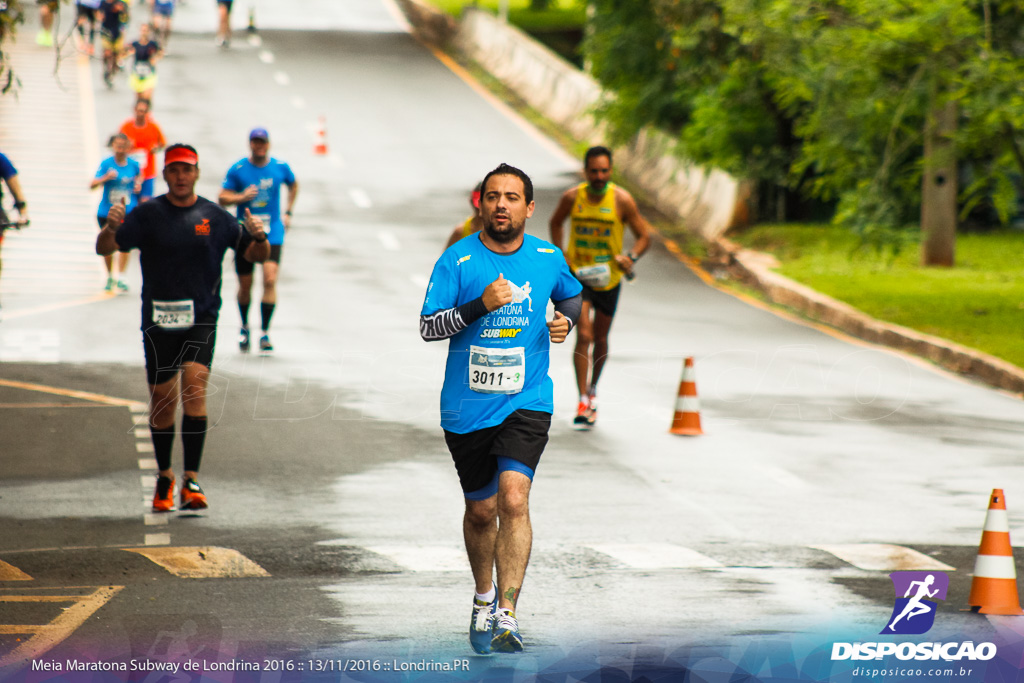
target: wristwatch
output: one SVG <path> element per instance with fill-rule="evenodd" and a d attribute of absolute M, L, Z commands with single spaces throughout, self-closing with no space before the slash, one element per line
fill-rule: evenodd
<path fill-rule="evenodd" d="M 268 238 L 266 232 L 261 232 L 257 235 L 254 235 L 254 241 L 257 243 L 262 243 L 266 242 Z"/>

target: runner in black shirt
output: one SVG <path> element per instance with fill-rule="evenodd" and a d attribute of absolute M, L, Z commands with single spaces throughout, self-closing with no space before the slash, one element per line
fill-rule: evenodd
<path fill-rule="evenodd" d="M 264 262 L 271 250 L 260 220 L 246 211 L 244 226 L 215 203 L 194 194 L 199 175 L 198 156 L 193 147 L 178 144 L 166 148 L 163 173 L 169 192 L 135 208 L 126 218 L 123 204 L 112 206 L 96 244 L 97 254 L 106 255 L 121 250 L 139 249 L 143 277 L 142 298 L 142 324 L 147 376 L 150 392 L 150 429 L 159 471 L 153 505 L 154 512 L 172 511 L 174 478 L 171 462 L 179 388 L 183 412 L 181 433 L 184 451 L 184 479 L 180 494 L 180 509 L 206 509 L 208 500 L 196 480 L 207 426 L 206 389 L 215 344 L 217 319 L 221 305 L 220 288 L 224 253 L 231 248 L 253 262 Z"/>

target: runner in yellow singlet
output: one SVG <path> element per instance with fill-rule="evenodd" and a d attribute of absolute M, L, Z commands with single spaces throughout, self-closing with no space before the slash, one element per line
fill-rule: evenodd
<path fill-rule="evenodd" d="M 479 182 L 468 198 L 473 209 L 473 214 L 467 218 L 463 223 L 456 225 L 451 234 L 445 247 L 445 250 L 460 240 L 473 234 L 481 230 L 483 226 L 483 222 L 480 213 L 480 209 L 481 187 Z"/>
<path fill-rule="evenodd" d="M 640 214 L 630 193 L 610 182 L 613 155 L 609 149 L 599 146 L 588 149 L 583 160 L 586 182 L 568 190 L 563 194 L 550 220 L 551 242 L 563 248 L 563 225 L 566 218 L 570 218 L 570 233 L 568 243 L 563 249 L 571 269 L 583 285 L 583 305 L 577 328 L 574 363 L 580 397 L 574 424 L 579 429 L 589 429 L 595 424 L 597 408 L 596 387 L 608 354 L 608 336 L 617 305 L 623 276 L 631 277 L 635 263 L 649 247 L 651 227 Z M 627 225 L 635 238 L 631 251 L 624 251 L 623 236 Z"/>

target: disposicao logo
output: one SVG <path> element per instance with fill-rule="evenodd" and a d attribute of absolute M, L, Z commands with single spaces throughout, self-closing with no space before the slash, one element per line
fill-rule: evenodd
<path fill-rule="evenodd" d="M 940 572 L 905 571 L 890 573 L 895 592 L 895 599 L 892 613 L 880 635 L 920 635 L 930 630 L 934 624 L 938 600 L 945 600 L 949 583 L 948 575 Z M 989 660 L 996 656 L 997 650 L 995 644 L 988 642 L 975 644 L 971 641 L 959 642 L 877 642 L 833 643 L 831 660 L 879 660 L 888 656 L 895 656 L 900 660 L 936 661 L 977 660 Z"/>
<path fill-rule="evenodd" d="M 903 571 L 890 573 L 890 577 L 894 585 L 896 598 L 892 614 L 887 625 L 880 633 L 911 635 L 924 634 L 933 627 L 938 602 L 932 598 L 945 601 L 949 582 L 948 575 L 940 572 Z"/>

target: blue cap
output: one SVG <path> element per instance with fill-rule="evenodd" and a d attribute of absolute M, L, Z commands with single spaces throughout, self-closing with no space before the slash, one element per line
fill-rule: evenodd
<path fill-rule="evenodd" d="M 269 135 L 266 129 L 261 127 L 257 127 L 252 130 L 249 135 L 249 140 L 260 139 L 269 141 Z"/>

